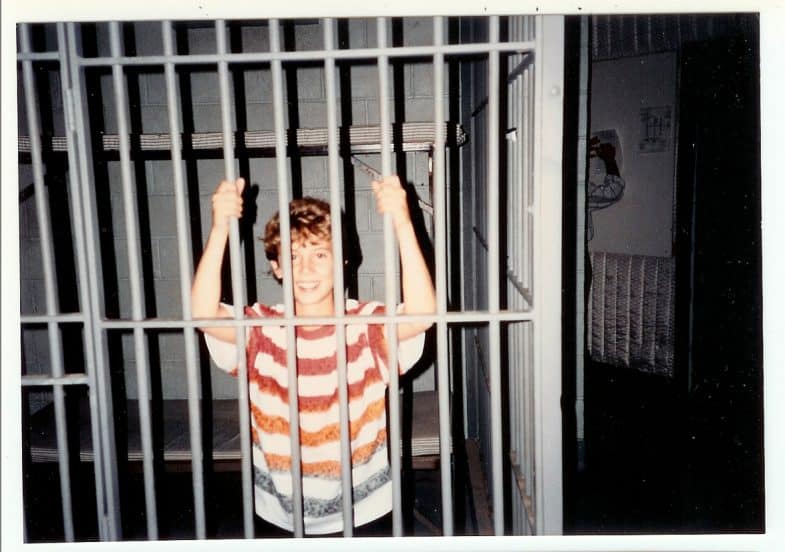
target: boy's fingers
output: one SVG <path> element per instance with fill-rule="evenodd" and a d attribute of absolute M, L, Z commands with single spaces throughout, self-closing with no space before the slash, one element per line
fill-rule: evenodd
<path fill-rule="evenodd" d="M 237 192 L 240 196 L 242 194 L 245 186 L 245 182 L 244 178 L 241 177 L 236 179 L 236 186 Z"/>

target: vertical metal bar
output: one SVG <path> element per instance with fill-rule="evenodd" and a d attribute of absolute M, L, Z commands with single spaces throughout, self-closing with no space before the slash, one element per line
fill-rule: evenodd
<path fill-rule="evenodd" d="M 41 144 L 41 132 L 38 111 L 38 103 L 31 60 L 22 61 L 26 113 L 29 132 L 37 221 L 39 229 L 43 265 L 46 311 L 48 315 L 54 315 L 58 312 L 57 299 L 57 289 L 55 277 L 55 264 L 47 194 L 45 186 Z M 74 535 L 66 419 L 64 389 L 61 385 L 53 386 L 62 514 L 66 541 L 73 542 Z M 50 321 L 47 326 L 53 377 L 61 377 L 64 373 L 61 344 L 58 323 Z M 31 52 L 29 25 L 23 23 L 20 27 L 21 49 L 23 53 Z"/>
<path fill-rule="evenodd" d="M 434 121 L 435 131 L 433 161 L 435 240 L 435 272 L 437 311 L 437 356 L 438 381 L 440 466 L 441 476 L 443 532 L 444 536 L 454 535 L 453 515 L 452 478 L 450 456 L 450 392 L 447 350 L 447 324 L 443 317 L 447 311 L 446 206 L 444 119 L 443 99 L 444 93 L 444 55 L 437 50 L 433 57 L 434 109 Z M 434 46 L 438 48 L 444 45 L 444 17 L 433 17 Z"/>
<path fill-rule="evenodd" d="M 246 351 L 246 332 L 237 330 L 236 337 L 238 372 L 238 387 L 239 393 L 238 402 L 241 444 L 244 534 L 246 539 L 254 537 L 253 507 L 253 489 L 250 432 L 250 419 Z M 228 61 L 220 60 L 218 64 L 225 178 L 230 182 L 234 182 L 236 178 L 228 65 Z M 234 318 L 238 320 L 244 317 L 245 291 L 242 278 L 244 273 L 239 238 L 239 224 L 237 219 L 232 218 L 230 222 L 229 243 Z M 223 19 L 215 22 L 217 52 L 219 56 L 227 54 L 226 24 Z"/>
<path fill-rule="evenodd" d="M 393 321 L 386 323 L 386 333 L 389 350 L 388 354 L 389 364 L 389 389 L 390 451 L 393 493 L 393 536 L 402 536 L 401 485 L 400 404 L 399 389 L 398 347 L 397 324 Z M 379 96 L 381 147 L 381 170 L 383 177 L 392 173 L 391 157 L 391 126 L 389 110 L 389 55 L 379 55 L 377 59 L 379 74 Z M 391 317 L 396 314 L 397 288 L 396 270 L 398 263 L 392 220 L 390 214 L 385 214 L 383 226 L 384 233 L 385 273 L 385 300 L 386 314 Z M 378 48 L 387 49 L 387 19 L 380 16 L 377 20 L 377 28 Z"/>
<path fill-rule="evenodd" d="M 285 316 L 289 318 L 295 315 L 294 304 L 291 259 L 291 229 L 289 215 L 289 191 L 287 175 L 284 118 L 284 100 L 282 64 L 280 59 L 271 62 L 276 150 L 276 169 L 278 181 L 279 214 L 280 224 L 280 251 L 283 273 L 283 287 Z M 304 533 L 301 456 L 299 428 L 298 395 L 296 361 L 296 334 L 294 326 L 287 326 L 288 401 L 289 399 L 293 515 L 294 533 L 296 537 L 302 537 Z M 269 21 L 270 51 L 276 53 L 281 51 L 280 23 L 276 18 Z"/>
<path fill-rule="evenodd" d="M 122 65 L 113 62 L 112 71 L 115 105 L 117 120 L 124 209 L 128 255 L 132 318 L 135 322 L 143 319 L 140 247 L 131 171 L 129 130 L 127 116 L 128 104 Z M 157 540 L 158 534 L 154 476 L 148 364 L 148 354 L 145 339 L 144 330 L 140 327 L 134 327 L 135 358 L 137 371 L 138 398 L 143 459 L 146 515 L 148 535 L 149 540 Z M 119 22 L 111 22 L 109 26 L 110 34 L 110 50 L 112 57 L 116 58 L 122 55 L 120 40 Z"/>
<path fill-rule="evenodd" d="M 101 441 L 96 453 L 101 455 L 104 469 L 105 505 L 98 522 L 110 540 L 118 540 L 121 536 L 121 515 L 115 439 L 113 428 L 113 415 L 111 381 L 107 364 L 107 345 L 103 330 L 94 322 L 102 319 L 103 291 L 101 270 L 96 251 L 99 238 L 91 186 L 94 182 L 91 147 L 88 139 L 90 134 L 87 127 L 88 96 L 84 93 L 85 83 L 85 72 L 78 64 L 79 54 L 77 48 L 79 34 L 76 23 L 67 23 L 67 29 L 69 66 L 72 77 L 72 86 L 74 134 L 78 156 L 79 180 L 84 215 L 83 219 L 84 239 L 86 255 L 90 312 L 88 318 L 92 332 L 91 344 L 95 353 L 95 372 L 97 403 L 99 412 Z"/>
<path fill-rule="evenodd" d="M 488 311 L 493 314 L 499 313 L 500 293 L 500 285 L 499 270 L 500 266 L 498 209 L 499 205 L 499 170 L 498 166 L 499 152 L 499 95 L 500 57 L 498 52 L 489 52 L 488 87 L 488 156 L 487 175 L 488 193 L 487 197 L 488 233 L 487 237 L 488 247 Z M 504 528 L 503 474 L 502 457 L 502 430 L 500 344 L 500 322 L 492 319 L 489 323 L 489 340 L 491 403 L 492 478 L 494 521 L 494 527 L 496 535 L 502 535 Z M 489 21 L 489 44 L 494 45 L 499 42 L 499 16 L 490 16 Z"/>
<path fill-rule="evenodd" d="M 166 63 L 164 67 L 171 145 L 171 158 L 175 198 L 178 252 L 182 311 L 184 320 L 188 321 L 192 319 L 190 288 L 193 269 L 188 231 L 188 216 L 186 210 L 185 187 L 182 166 L 182 151 L 179 95 L 178 97 L 174 63 Z M 196 362 L 196 336 L 194 328 L 184 328 L 185 354 L 188 396 L 188 407 L 194 510 L 197 539 L 206 539 L 206 533 L 201 426 L 199 403 L 200 382 Z M 170 21 L 163 21 L 161 28 L 165 56 L 173 55 L 174 51 L 173 29 Z"/>
<path fill-rule="evenodd" d="M 68 62 L 67 37 L 64 23 L 57 23 L 57 37 L 61 85 L 66 132 L 66 141 L 69 177 L 68 181 L 71 198 L 70 204 L 72 215 L 78 279 L 80 310 L 86 313 L 90 309 L 89 288 L 89 278 L 86 261 L 84 230 L 85 221 L 80 200 L 78 162 L 76 148 L 72 134 L 76 129 L 73 112 L 72 79 L 71 68 Z M 85 366 L 88 378 L 91 433 L 95 450 L 100 444 L 100 421 L 98 401 L 98 389 L 95 366 L 95 353 L 93 339 L 93 318 L 87 314 L 85 318 L 83 329 L 85 353 Z M 103 541 L 109 539 L 103 518 L 105 496 L 103 455 L 94 450 L 94 472 L 96 491 L 96 501 L 99 539 Z"/>
<path fill-rule="evenodd" d="M 331 223 L 333 255 L 333 265 L 334 299 L 336 323 L 336 363 L 338 375 L 338 389 L 340 430 L 341 472 L 343 507 L 344 536 L 351 537 L 353 529 L 352 470 L 352 463 L 349 424 L 350 415 L 347 382 L 346 338 L 346 326 L 342 323 L 338 323 L 345 315 L 344 295 L 342 227 L 341 212 L 341 193 L 339 179 L 339 164 L 335 60 L 331 58 L 325 58 L 325 79 L 327 110 L 328 148 L 328 172 L 330 191 Z M 334 49 L 334 19 L 322 19 L 324 38 L 324 49 L 327 53 Z"/>
<path fill-rule="evenodd" d="M 534 441 L 536 486 L 534 492 L 537 530 L 539 534 L 560 534 L 563 528 L 562 485 L 561 411 L 559 398 L 562 391 L 561 371 L 552 368 L 561 365 L 561 324 L 560 315 L 561 295 L 560 291 L 561 257 L 559 250 L 548 246 L 553 242 L 560 243 L 562 227 L 559 223 L 562 206 L 561 186 L 563 95 L 563 48 L 564 22 L 562 17 L 537 16 L 535 33 L 538 62 L 536 69 L 536 103 L 534 173 L 536 195 L 535 210 L 537 216 L 534 258 L 536 265 L 533 284 L 537 287 L 539 304 L 549 307 L 537 309 L 534 325 L 534 389 L 535 435 Z"/>

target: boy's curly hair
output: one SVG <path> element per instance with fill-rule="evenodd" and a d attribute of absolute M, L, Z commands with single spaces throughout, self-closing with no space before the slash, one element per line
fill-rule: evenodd
<path fill-rule="evenodd" d="M 330 205 L 325 201 L 310 196 L 291 200 L 289 207 L 290 215 L 290 223 L 292 242 L 297 242 L 302 240 L 309 241 L 313 239 L 331 240 L 331 224 Z M 277 211 L 266 225 L 263 238 L 265 254 L 268 260 L 278 260 L 280 253 L 280 218 Z"/>

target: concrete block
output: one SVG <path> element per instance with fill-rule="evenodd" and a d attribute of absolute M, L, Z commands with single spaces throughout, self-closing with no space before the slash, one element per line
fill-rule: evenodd
<path fill-rule="evenodd" d="M 174 361 L 181 361 L 184 369 L 185 353 L 185 338 L 182 332 L 179 331 L 175 332 L 168 332 L 159 334 L 158 339 L 158 343 L 160 351 L 160 358 L 164 363 Z M 185 372 L 183 372 L 183 377 L 185 376 Z"/>
<path fill-rule="evenodd" d="M 42 252 L 40 240 L 36 239 L 26 239 L 20 241 L 20 272 L 24 277 L 31 278 L 43 278 L 43 269 Z"/>
<path fill-rule="evenodd" d="M 128 279 L 130 277 L 128 259 L 128 242 L 125 238 L 120 239 L 116 238 L 113 241 L 114 245 L 115 261 L 115 265 L 118 278 Z"/>
<path fill-rule="evenodd" d="M 164 105 L 149 105 L 141 107 L 142 121 L 142 132 L 147 133 L 170 133 L 168 108 Z"/>
<path fill-rule="evenodd" d="M 325 99 L 324 71 L 323 67 L 301 67 L 296 70 L 298 97 L 299 101 L 313 99 Z"/>
<path fill-rule="evenodd" d="M 295 25 L 295 48 L 297 51 L 312 50 L 320 50 L 323 45 L 323 32 L 320 24 L 316 23 L 301 23 Z"/>
<path fill-rule="evenodd" d="M 188 398 L 188 379 L 186 367 L 184 360 L 178 360 L 176 361 L 162 361 L 160 375 L 162 383 L 162 392 L 164 400 L 168 400 L 179 399 L 183 400 Z M 164 439 L 170 439 L 180 436 L 173 434 L 170 429 L 170 432 L 164 431 Z"/>
<path fill-rule="evenodd" d="M 155 249 L 158 259 L 158 270 L 155 275 L 160 278 L 176 280 L 180 278 L 180 253 L 177 238 L 157 238 L 155 241 Z M 188 270 L 193 272 L 193 266 Z"/>
<path fill-rule="evenodd" d="M 152 55 L 163 54 L 163 41 L 161 25 L 158 21 L 133 22 L 134 30 L 136 51 L 136 55 Z"/>
<path fill-rule="evenodd" d="M 172 162 L 169 160 L 150 160 L 145 162 L 145 172 L 147 180 L 147 190 L 149 195 L 174 195 L 174 189 Z"/>
<path fill-rule="evenodd" d="M 348 47 L 354 49 L 361 48 L 365 48 L 369 46 L 368 37 L 368 22 L 371 20 L 358 18 L 350 18 L 348 20 Z M 347 45 L 341 44 L 339 46 L 343 48 Z"/>
<path fill-rule="evenodd" d="M 325 102 L 321 101 L 305 101 L 299 103 L 299 128 L 323 128 L 327 126 L 327 107 Z"/>
<path fill-rule="evenodd" d="M 121 345 L 122 357 L 125 362 L 135 362 L 136 357 L 135 344 L 134 334 L 130 332 L 126 332 L 121 335 L 120 341 Z"/>
<path fill-rule="evenodd" d="M 148 207 L 149 211 L 151 235 L 157 237 L 172 236 L 176 236 L 177 228 L 176 226 L 174 198 L 169 196 L 157 196 L 151 200 Z"/>
<path fill-rule="evenodd" d="M 403 19 L 403 46 L 416 46 L 429 45 L 433 44 L 433 22 L 432 18 L 426 17 L 407 17 Z"/>
<path fill-rule="evenodd" d="M 130 281 L 126 278 L 118 278 L 118 295 L 119 317 L 123 319 L 130 319 L 132 311 L 131 304 Z"/>
<path fill-rule="evenodd" d="M 434 104 L 432 98 L 413 98 L 408 100 L 407 101 L 405 107 L 405 120 L 408 122 L 423 121 L 434 121 Z M 445 119 L 447 121 L 448 111 L 448 105 L 446 101 L 443 104 L 443 111 Z"/>
<path fill-rule="evenodd" d="M 268 103 L 251 103 L 246 107 L 247 126 L 249 130 L 275 130 L 274 110 L 272 104 Z"/>
<path fill-rule="evenodd" d="M 165 83 L 165 77 L 162 71 L 155 72 L 151 72 L 140 75 L 140 84 L 143 93 L 142 100 L 145 105 L 167 105 L 167 95 Z"/>
<path fill-rule="evenodd" d="M 196 161 L 199 195 L 212 196 L 219 183 L 225 177 L 224 164 L 223 159 L 199 159 Z"/>
<path fill-rule="evenodd" d="M 367 102 L 368 119 L 366 124 L 373 125 L 379 124 L 380 118 L 379 107 L 379 103 L 377 99 L 368 99 Z M 390 122 L 396 122 L 394 117 L 395 113 L 395 103 L 391 98 L 388 103 L 388 110 Z"/>
<path fill-rule="evenodd" d="M 42 373 L 42 368 L 38 361 L 38 355 L 36 334 L 38 334 L 42 331 L 42 327 L 35 327 L 23 326 L 20 333 L 21 341 L 22 366 L 23 374 L 38 374 Z M 23 310 L 23 314 L 28 314 Z"/>
<path fill-rule="evenodd" d="M 375 63 L 371 64 L 364 63 L 352 65 L 350 69 L 351 93 L 352 99 L 364 98 L 368 99 L 373 98 L 378 98 L 379 92 L 379 72 L 378 67 Z M 388 78 L 388 96 L 392 97 L 394 91 L 393 84 L 393 73 L 390 67 Z"/>
<path fill-rule="evenodd" d="M 194 132 L 222 132 L 222 122 L 220 105 L 204 105 L 194 105 L 193 112 L 194 122 Z M 231 125 L 232 131 L 236 131 L 236 120 L 233 109 L 231 111 Z"/>
<path fill-rule="evenodd" d="M 237 378 L 233 377 L 217 367 L 211 362 L 211 369 L 210 374 L 212 393 L 212 399 L 236 399 L 239 395 Z"/>
<path fill-rule="evenodd" d="M 265 52 L 269 51 L 269 28 L 267 25 L 255 24 L 244 24 L 241 28 L 241 39 L 243 52 Z"/>
<path fill-rule="evenodd" d="M 374 299 L 373 288 L 373 283 L 372 278 L 365 276 L 358 276 L 358 295 L 357 299 L 361 301 L 368 301 Z"/>
<path fill-rule="evenodd" d="M 433 77 L 434 71 L 433 63 L 417 63 L 415 64 L 410 64 L 411 72 L 412 95 L 416 97 L 433 97 L 434 85 Z M 443 89 L 445 96 L 448 94 L 448 87 L 449 81 L 447 68 L 445 66 L 443 84 Z"/>
<path fill-rule="evenodd" d="M 220 102 L 220 92 L 218 75 L 217 71 L 193 71 L 190 75 L 191 95 L 192 101 L 195 105 L 202 104 L 216 104 Z M 229 92 L 230 102 L 233 102 L 234 97 L 233 92 L 232 79 L 230 78 Z"/>
<path fill-rule="evenodd" d="M 31 278 L 23 272 L 20 281 L 20 311 L 22 315 L 33 314 L 42 314 L 46 312 L 45 303 L 45 291 L 43 279 Z"/>
<path fill-rule="evenodd" d="M 154 286 L 156 297 L 157 317 L 169 317 L 178 318 L 182 317 L 182 304 L 180 294 L 180 284 L 179 280 L 165 280 L 161 279 L 154 282 Z"/>
<path fill-rule="evenodd" d="M 263 102 L 273 102 L 272 85 L 272 77 L 270 69 L 254 69 L 244 71 L 244 90 L 246 98 L 246 102 L 250 103 Z"/>
<path fill-rule="evenodd" d="M 251 185 L 258 186 L 260 190 L 277 190 L 277 181 L 275 176 L 276 166 L 276 160 L 272 157 L 256 157 L 249 160 L 249 164 L 250 174 L 246 176 Z"/>
<path fill-rule="evenodd" d="M 316 190 L 327 190 L 329 185 L 327 171 L 327 158 L 323 156 L 313 156 L 311 157 L 305 157 L 301 158 L 302 180 L 303 190 L 312 195 L 318 195 L 324 198 L 324 194 L 316 194 Z M 326 195 L 329 197 L 329 190 Z"/>
<path fill-rule="evenodd" d="M 372 201 L 372 197 L 368 194 L 364 192 L 356 194 L 356 214 L 355 218 L 358 234 L 362 234 L 368 232 L 371 227 L 370 217 L 373 216 L 372 211 L 374 203 Z"/>
<path fill-rule="evenodd" d="M 213 26 L 208 27 L 192 28 L 187 30 L 188 42 L 188 54 L 211 54 L 217 52 L 215 30 Z"/>

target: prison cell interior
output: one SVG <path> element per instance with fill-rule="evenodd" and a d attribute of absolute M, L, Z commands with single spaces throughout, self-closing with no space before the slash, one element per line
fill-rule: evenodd
<path fill-rule="evenodd" d="M 559 376 L 558 254 L 546 245 L 560 233 L 561 19 L 541 16 L 244 21 L 19 25 L 19 153 L 25 478 L 48 472 L 48 495 L 60 494 L 61 540 L 180 537 L 183 527 L 170 527 L 165 513 L 175 505 L 185 513 L 175 520 L 199 539 L 216 534 L 218 512 L 206 506 L 221 468 L 240 474 L 235 496 L 244 537 L 254 537 L 244 344 L 238 343 L 239 379 L 224 378 L 210 364 L 195 328 L 190 312 L 190 278 L 210 223 L 209 196 L 220 179 L 244 176 L 251 186 L 246 216 L 232 228 L 224 287 L 226 298 L 238 307 L 256 298 L 271 303 L 281 293 L 255 243 L 265 221 L 293 197 L 317 194 L 345 213 L 349 242 L 333 239 L 337 257 L 362 254 L 346 275 L 336 267 L 336 295 L 385 300 L 387 315 L 368 319 L 391 328 L 408 317 L 395 315 L 399 276 L 390 221 L 373 215 L 369 173 L 398 173 L 409 185 L 422 244 L 431 255 L 438 302 L 427 358 L 414 377 L 391 375 L 389 398 L 391 463 L 393 478 L 393 535 L 404 534 L 404 516 L 412 513 L 411 467 L 438 467 L 438 518 L 427 527 L 438 533 L 553 534 L 561 531 Z M 166 481 L 176 469 L 189 474 L 191 496 L 167 496 Z M 284 263 L 283 295 L 289 336 L 300 322 L 293 317 L 289 263 Z M 339 369 L 343 458 L 349 455 L 345 372 Z M 302 536 L 302 517 L 294 446 L 295 536 Z M 25 493 L 28 531 L 43 496 Z M 342 311 L 318 323 L 335 324 L 340 345 L 346 320 Z M 234 320 L 211 323 L 242 327 L 273 322 L 245 320 L 237 309 Z M 343 501 L 344 536 L 352 536 L 351 502 Z M 282 216 L 282 258 L 288 258 L 288 216 Z M 352 485 L 347 461 L 341 473 L 346 497 Z M 142 511 L 132 511 L 130 495 L 141 495 Z M 297 417 L 292 415 L 291 441 L 298 442 Z M 290 406 L 296 409 L 296 388 L 290 386 Z M 290 350 L 290 381 L 297 364 Z M 43 471 L 55 461 L 57 473 Z"/>

